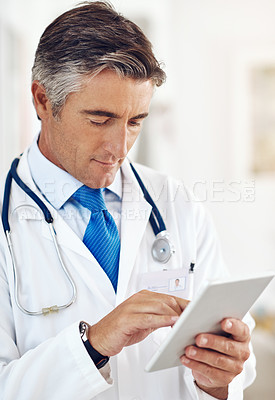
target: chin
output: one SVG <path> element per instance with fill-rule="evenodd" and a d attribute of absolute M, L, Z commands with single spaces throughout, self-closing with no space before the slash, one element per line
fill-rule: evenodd
<path fill-rule="evenodd" d="M 121 165 L 121 163 L 117 164 L 116 166 L 112 168 L 107 168 L 109 167 L 99 165 L 96 163 L 91 163 L 91 168 L 87 169 L 85 175 L 81 181 L 87 186 L 91 187 L 92 188 L 104 188 L 109 186 L 112 184 Z"/>
<path fill-rule="evenodd" d="M 113 173 L 106 176 L 106 175 L 101 178 L 97 177 L 98 178 L 94 180 L 92 179 L 86 179 L 84 183 L 85 185 L 95 189 L 108 187 L 109 186 L 112 184 L 115 178 L 116 174 L 117 171 Z"/>
<path fill-rule="evenodd" d="M 113 176 L 109 178 L 109 177 L 105 179 L 101 182 L 100 187 L 103 188 L 110 186 L 114 181 L 115 177 L 116 174 L 113 175 Z"/>

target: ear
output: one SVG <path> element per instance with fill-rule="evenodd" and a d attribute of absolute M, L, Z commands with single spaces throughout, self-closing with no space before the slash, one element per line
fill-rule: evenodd
<path fill-rule="evenodd" d="M 37 114 L 41 120 L 45 120 L 46 119 L 51 115 L 52 115 L 52 110 L 50 102 L 46 94 L 46 91 L 43 85 L 40 84 L 40 82 L 35 80 L 36 81 L 33 81 L 31 89 L 33 97 L 34 104 Z"/>

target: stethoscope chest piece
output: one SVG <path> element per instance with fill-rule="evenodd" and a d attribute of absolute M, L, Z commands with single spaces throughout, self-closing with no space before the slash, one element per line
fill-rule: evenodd
<path fill-rule="evenodd" d="M 170 260 L 171 256 L 175 253 L 175 249 L 169 238 L 169 235 L 167 231 L 162 231 L 157 234 L 154 242 L 152 248 L 152 256 L 155 261 L 162 263 L 166 263 Z"/>

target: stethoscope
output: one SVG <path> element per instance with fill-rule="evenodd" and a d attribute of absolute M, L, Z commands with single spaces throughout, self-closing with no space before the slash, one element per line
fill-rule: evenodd
<path fill-rule="evenodd" d="M 13 162 L 6 178 L 2 211 L 2 221 L 7 240 L 9 250 L 11 257 L 15 283 L 14 294 L 16 304 L 21 311 L 26 314 L 32 316 L 36 316 L 45 315 L 65 309 L 72 305 L 75 301 L 77 296 L 77 290 L 73 279 L 62 259 L 56 237 L 56 233 L 53 224 L 54 220 L 49 210 L 40 198 L 22 181 L 17 172 L 17 168 L 20 158 L 16 158 Z M 8 219 L 8 215 L 12 180 L 13 178 L 17 184 L 26 194 L 32 198 L 43 214 L 44 218 L 48 225 L 49 229 L 59 261 L 64 273 L 72 288 L 72 294 L 70 299 L 65 305 L 55 305 L 43 308 L 38 311 L 30 311 L 23 307 L 19 299 L 19 282 L 14 252 L 11 237 L 11 231 Z M 157 207 L 132 164 L 130 163 L 133 172 L 144 195 L 145 200 L 152 206 L 152 208 L 149 220 L 155 235 L 155 240 L 152 246 L 152 256 L 155 261 L 163 264 L 167 263 L 175 252 L 174 246 L 171 242 L 162 217 Z"/>

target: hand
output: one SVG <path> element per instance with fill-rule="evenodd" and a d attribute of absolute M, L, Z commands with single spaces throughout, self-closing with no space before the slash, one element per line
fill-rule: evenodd
<path fill-rule="evenodd" d="M 117 307 L 96 324 L 88 328 L 88 337 L 89 341 L 94 348 L 103 355 L 108 356 L 112 356 L 117 354 L 125 347 L 139 342 L 146 338 L 149 334 L 160 327 L 171 326 L 174 324 L 188 303 L 188 301 L 177 297 L 143 290 L 132 296 Z"/>
<path fill-rule="evenodd" d="M 249 349 L 250 335 L 248 326 L 240 320 L 229 318 L 231 319 L 224 319 L 221 323 L 222 330 L 231 336 L 225 337 L 212 334 L 203 333 L 196 336 L 196 346 L 188 346 L 185 350 L 185 356 L 181 357 L 182 364 L 191 369 L 197 385 L 203 390 L 214 397 L 221 399 L 227 399 L 228 393 L 228 385 L 236 376 L 242 372 L 244 363 L 249 357 L 250 353 Z"/>

